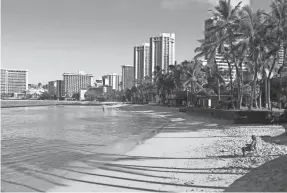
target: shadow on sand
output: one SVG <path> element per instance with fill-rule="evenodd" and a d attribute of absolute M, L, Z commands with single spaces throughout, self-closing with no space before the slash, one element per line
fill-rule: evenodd
<path fill-rule="evenodd" d="M 287 190 L 287 185 L 286 181 L 287 177 L 287 155 L 283 155 L 278 158 L 268 162 L 262 165 L 257 168 L 253 169 L 248 173 L 242 177 L 233 182 L 226 190 L 225 188 L 225 192 L 286 192 Z"/>
<path fill-rule="evenodd" d="M 12 144 L 9 142 L 4 142 L 4 147 L 8 148 L 14 145 L 16 149 L 20 147 L 19 151 L 15 151 L 12 155 L 6 155 L 2 156 L 2 175 L 2 186 L 4 183 L 4 192 L 7 184 L 13 184 L 20 188 L 13 189 L 13 193 L 16 189 L 22 190 L 20 187 L 25 188 L 25 190 L 40 192 L 46 191 L 55 186 L 66 186 L 68 181 L 112 187 L 119 189 L 123 189 L 156 192 L 161 191 L 149 188 L 148 184 L 160 184 L 166 186 L 188 187 L 223 190 L 228 187 L 212 186 L 207 186 L 196 184 L 189 185 L 181 183 L 162 182 L 161 179 L 168 179 L 164 173 L 171 172 L 197 174 L 204 174 L 208 175 L 212 174 L 233 175 L 235 174 L 242 175 L 242 172 L 232 173 L 228 170 L 232 168 L 177 168 L 154 166 L 150 166 L 111 163 L 113 161 L 150 160 L 184 160 L 195 159 L 199 160 L 204 159 L 235 159 L 236 157 L 229 156 L 223 157 L 214 156 L 208 157 L 159 157 L 137 156 L 130 156 L 113 153 L 102 153 L 90 151 L 98 145 L 90 144 L 65 144 L 62 140 L 52 141 L 47 141 L 31 138 L 22 139 L 21 138 L 18 144 Z M 218 125 L 205 125 L 205 123 L 194 125 L 188 125 L 180 129 L 180 126 L 170 127 L 162 130 L 161 133 L 187 132 L 191 132 L 206 129 L 223 129 L 226 125 L 216 124 Z M 122 185 L 115 185 L 112 181 L 111 183 L 96 181 L 100 177 L 126 181 Z M 12 170 L 12 179 L 14 174 L 25 178 L 29 177 L 29 179 L 20 181 L 10 179 L 11 175 L 8 174 Z M 80 180 L 80 175 L 86 175 L 95 176 L 92 181 L 84 180 Z M 133 184 L 133 182 L 142 183 L 146 184 L 144 187 L 130 186 L 124 184 Z M 107 171 L 111 171 L 117 175 L 104 174 L 96 170 L 96 168 Z M 127 174 L 137 175 L 137 177 L 122 177 Z M 233 168 L 248 171 L 250 168 Z M 70 165 L 71 161 L 79 163 L 77 165 Z M 49 184 L 42 187 L 41 183 Z M 168 191 L 168 187 L 164 188 Z M 192 120 L 187 121 L 192 123 Z M 165 192 L 163 189 L 161 192 Z M 145 177 L 145 179 L 140 178 Z"/>

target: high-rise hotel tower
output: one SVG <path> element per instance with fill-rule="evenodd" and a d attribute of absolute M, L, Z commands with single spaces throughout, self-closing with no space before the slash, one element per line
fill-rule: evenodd
<path fill-rule="evenodd" d="M 150 77 L 150 65 L 149 61 L 150 53 L 150 47 L 149 43 L 145 43 L 137 47 L 136 45 L 134 48 L 134 79 L 139 81 L 143 80 L 147 77 Z"/>
<path fill-rule="evenodd" d="M 159 35 L 161 36 L 155 37 L 151 37 L 150 40 L 150 70 L 149 74 L 153 77 L 153 73 L 156 66 L 160 66 L 162 70 L 167 73 L 169 65 L 174 65 L 175 59 L 175 34 L 173 33 L 163 33 Z"/>
<path fill-rule="evenodd" d="M 134 75 L 134 66 L 124 65 L 122 67 L 122 86 L 123 90 L 126 90 L 127 88 L 131 89 L 133 85 Z"/>

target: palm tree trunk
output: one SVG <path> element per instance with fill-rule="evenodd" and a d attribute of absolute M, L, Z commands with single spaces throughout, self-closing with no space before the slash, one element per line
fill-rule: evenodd
<path fill-rule="evenodd" d="M 257 76 L 257 69 L 258 71 L 257 66 L 257 60 L 255 63 L 255 68 L 253 82 L 251 93 L 250 106 L 252 108 L 254 103 L 255 93 L 256 86 Z"/>
<path fill-rule="evenodd" d="M 262 90 L 260 88 L 259 99 L 259 108 L 262 109 L 262 97 L 261 99 L 262 95 Z"/>
<path fill-rule="evenodd" d="M 233 89 L 232 91 L 233 87 L 232 72 L 231 64 L 230 63 L 228 59 L 226 58 L 228 65 L 229 71 L 230 85 L 230 94 L 233 102 Z M 232 107 L 234 110 L 234 104 L 232 101 Z"/>
<path fill-rule="evenodd" d="M 258 109 L 258 99 L 255 95 L 255 108 Z"/>
<path fill-rule="evenodd" d="M 267 98 L 268 106 L 268 110 L 271 110 L 272 107 L 271 106 L 270 90 L 270 79 L 267 79 Z"/>
<path fill-rule="evenodd" d="M 268 107 L 269 111 L 271 109 L 271 105 L 270 92 L 270 80 L 271 74 L 273 70 L 276 63 L 276 58 L 278 53 L 276 53 L 274 57 L 272 65 L 269 73 L 267 78 L 268 80 Z M 278 45 L 278 48 L 281 48 L 281 43 L 279 40 L 277 47 Z"/>
<path fill-rule="evenodd" d="M 221 97 L 220 94 L 221 96 L 220 91 L 220 81 L 217 77 L 218 94 L 218 101 L 222 100 L 221 99 Z M 215 58 L 214 57 L 214 61 L 216 72 L 217 74 L 218 72 L 218 68 L 217 63 Z"/>
<path fill-rule="evenodd" d="M 230 81 L 230 94 L 232 94 L 233 83 L 232 76 L 232 72 L 231 65 L 228 60 L 229 75 Z"/>
<path fill-rule="evenodd" d="M 240 103 L 241 95 L 241 81 L 242 80 L 238 79 L 237 84 L 238 84 L 237 99 L 237 109 L 241 109 L 241 101 Z"/>
<path fill-rule="evenodd" d="M 217 82 L 218 88 L 218 99 L 220 102 L 221 97 L 220 96 L 220 82 L 218 78 Z"/>
<path fill-rule="evenodd" d="M 242 107 L 243 98 L 243 94 L 241 94 L 240 99 L 240 104 Z"/>
<path fill-rule="evenodd" d="M 264 86 L 265 96 L 264 94 L 265 100 L 265 108 L 268 108 L 268 84 L 267 83 L 268 81 L 267 77 L 265 77 L 264 82 Z"/>
<path fill-rule="evenodd" d="M 282 107 L 281 97 L 282 89 L 282 74 L 280 71 L 280 84 L 279 95 L 279 99 L 278 103 L 279 105 L 279 109 L 283 108 Z"/>
<path fill-rule="evenodd" d="M 242 106 L 242 89 L 241 89 L 243 85 L 243 80 L 244 82 L 243 77 L 243 73 L 242 64 L 244 59 L 241 59 L 239 66 L 240 66 L 240 74 L 239 74 L 237 66 L 236 67 L 237 72 L 238 80 L 240 80 L 238 88 L 238 104 L 239 102 L 238 107 L 240 110 Z"/>

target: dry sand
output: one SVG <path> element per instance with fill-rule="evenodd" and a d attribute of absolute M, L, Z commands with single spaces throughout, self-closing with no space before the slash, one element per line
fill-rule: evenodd
<path fill-rule="evenodd" d="M 287 185 L 284 180 L 287 176 L 287 165 L 286 160 L 287 148 L 286 144 L 282 144 L 282 139 L 286 137 L 281 137 L 281 141 L 275 137 L 284 133 L 283 127 L 279 126 L 234 126 L 218 121 L 207 118 L 192 117 L 184 113 L 179 113 L 178 109 L 157 107 L 142 107 L 140 106 L 131 110 L 141 110 L 147 113 L 160 113 L 170 120 L 170 124 L 152 138 L 145 141 L 129 152 L 124 155 L 104 155 L 107 157 L 118 157 L 117 161 L 107 163 L 99 168 L 95 169 L 95 165 L 99 164 L 99 161 L 91 159 L 84 165 L 70 165 L 67 169 L 71 172 L 82 174 L 81 178 L 75 178 L 67 176 L 63 183 L 67 186 L 58 187 L 50 190 L 50 192 L 103 192 L 158 191 L 172 191 L 176 192 L 197 191 L 219 192 L 226 191 L 287 191 Z M 256 153 L 242 158 L 240 148 L 249 142 L 252 134 L 258 136 L 259 145 Z M 259 136 L 269 136 L 265 141 Z M 152 111 L 146 111 L 148 109 Z"/>

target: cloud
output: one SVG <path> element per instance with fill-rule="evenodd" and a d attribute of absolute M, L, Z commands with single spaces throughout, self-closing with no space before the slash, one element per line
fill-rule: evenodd
<path fill-rule="evenodd" d="M 161 8 L 171 10 L 186 9 L 190 8 L 191 5 L 196 2 L 197 3 L 202 3 L 214 5 L 217 5 L 218 1 L 219 0 L 161 0 Z M 250 4 L 250 0 L 235 0 L 231 0 L 231 4 L 234 6 L 238 4 L 241 1 L 242 1 L 242 4 Z"/>

